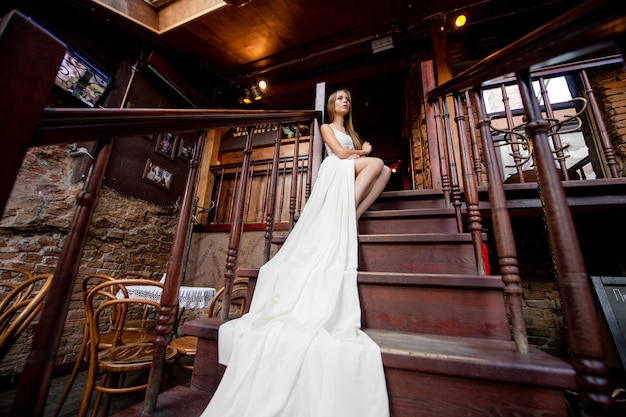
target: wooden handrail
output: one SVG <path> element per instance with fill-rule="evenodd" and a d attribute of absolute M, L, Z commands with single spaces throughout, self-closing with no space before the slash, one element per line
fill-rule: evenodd
<path fill-rule="evenodd" d="M 130 108 L 119 109 L 113 108 L 75 109 L 47 108 L 43 110 L 30 146 L 40 146 L 91 140 L 109 139 L 129 136 L 155 134 L 167 131 L 181 132 L 256 125 L 270 123 L 287 123 L 316 118 L 321 121 L 321 113 L 311 110 L 276 111 L 254 110 L 202 109 L 152 109 Z"/>

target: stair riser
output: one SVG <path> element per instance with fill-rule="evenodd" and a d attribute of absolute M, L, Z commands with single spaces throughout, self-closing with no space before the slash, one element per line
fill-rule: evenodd
<path fill-rule="evenodd" d="M 359 245 L 359 271 L 384 272 L 417 273 L 475 274 L 477 273 L 474 251 L 472 244 L 427 242 L 417 243 L 389 243 L 367 242 L 362 241 Z"/>
<path fill-rule="evenodd" d="M 401 218 L 361 219 L 359 222 L 359 234 L 381 234 L 386 233 L 390 234 L 409 233 L 457 233 L 457 228 L 456 219 L 452 218 L 440 218 L 429 217 L 425 218 Z"/>
<path fill-rule="evenodd" d="M 423 373 L 386 367 L 385 371 L 391 407 L 391 416 L 396 417 L 479 417 L 492 416 L 496 417 L 513 416 L 535 417 L 560 416 L 564 417 L 568 415 L 563 391 L 554 389 L 503 383 L 490 382 L 481 380 Z"/>
<path fill-rule="evenodd" d="M 361 284 L 359 290 L 362 312 L 362 327 L 404 332 L 411 332 L 468 337 L 480 337 L 492 339 L 511 340 L 502 291 L 495 289 L 415 287 Z"/>
<path fill-rule="evenodd" d="M 409 199 L 394 199 L 392 200 L 380 199 L 370 206 L 369 211 L 384 210 L 408 209 L 423 208 L 447 208 L 444 200 L 440 198 L 426 199 L 421 199 L 417 200 L 408 198 Z"/>

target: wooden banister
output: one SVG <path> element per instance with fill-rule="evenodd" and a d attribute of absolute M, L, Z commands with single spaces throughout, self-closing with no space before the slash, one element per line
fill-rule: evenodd
<path fill-rule="evenodd" d="M 487 168 L 489 196 L 499 261 L 507 296 L 513 315 L 513 331 L 519 352 L 525 352 L 527 345 L 520 300 L 521 289 L 517 257 L 501 178 L 481 91 L 481 85 L 493 79 L 515 74 L 520 91 L 526 120 L 526 134 L 533 151 L 533 159 L 538 180 L 541 200 L 558 282 L 560 287 L 569 346 L 573 365 L 576 370 L 582 406 L 587 416 L 604 416 L 611 410 L 610 386 L 596 313 L 587 273 L 561 179 L 555 166 L 548 135 L 550 125 L 544 118 L 533 91 L 530 74 L 533 66 L 553 64 L 613 45 L 623 48 L 626 31 L 626 4 L 612 0 L 594 0 L 584 2 L 483 60 L 444 83 L 430 90 L 425 96 L 433 109 L 436 128 L 440 117 L 446 117 L 445 104 L 442 116 L 438 114 L 439 107 L 451 95 L 457 97 L 457 118 L 463 110 L 458 96 L 473 89 Z M 441 176 L 445 180 L 447 170 L 456 171 L 454 153 L 446 149 L 447 160 L 441 168 Z M 446 140 L 450 130 L 446 127 L 445 132 L 437 131 L 438 141 Z M 475 205 L 466 195 L 466 204 Z M 469 163 L 468 155 L 462 155 L 465 163 Z M 459 123 L 459 130 L 465 130 L 464 123 Z M 473 189 L 465 189 L 466 194 L 473 193 Z M 466 147 L 459 152 L 465 153 L 469 151 Z"/>

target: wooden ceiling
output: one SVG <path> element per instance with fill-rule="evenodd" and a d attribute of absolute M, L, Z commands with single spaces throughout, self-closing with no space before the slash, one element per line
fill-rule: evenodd
<path fill-rule="evenodd" d="M 547 21 L 564 9 L 580 2 L 576 0 L 434 0 L 250 0 L 242 6 L 228 5 L 220 0 L 161 0 L 162 7 L 156 8 L 149 5 L 154 0 L 58 0 L 55 4 L 56 12 L 70 11 L 105 31 L 123 30 L 145 38 L 158 47 L 185 58 L 243 88 L 261 78 L 267 80 L 269 88 L 262 101 L 265 107 L 294 108 L 303 105 L 294 96 L 301 94 L 311 95 L 316 82 L 341 83 L 346 80 L 388 74 L 394 77 L 406 72 L 408 57 L 417 50 L 430 48 L 430 35 L 433 24 L 445 21 L 447 34 L 456 41 L 456 49 L 451 49 L 450 65 L 462 68 Z M 468 23 L 461 33 L 453 33 L 450 24 L 454 15 L 462 10 L 467 13 Z M 376 54 L 372 52 L 372 42 L 388 36 L 393 38 L 393 48 Z M 26 5 L 35 10 L 43 10 L 39 3 L 53 3 L 25 0 L 13 2 Z M 243 0 L 229 0 L 236 5 Z"/>

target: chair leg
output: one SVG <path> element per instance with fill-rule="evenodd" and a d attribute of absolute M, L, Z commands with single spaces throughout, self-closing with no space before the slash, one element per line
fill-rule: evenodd
<path fill-rule="evenodd" d="M 96 391 L 96 395 L 91 414 L 91 417 L 96 417 L 102 399 L 105 394 L 103 391 L 96 389 L 97 382 L 94 386 Z M 104 373 L 101 377 L 100 386 L 105 387 L 110 384 L 111 375 L 108 373 Z"/>
<path fill-rule="evenodd" d="M 103 393 L 104 399 L 102 407 L 102 417 L 107 417 L 109 412 L 111 402 L 111 398 L 113 394 L 106 392 L 108 393 Z M 109 380 L 108 387 L 119 387 L 121 383 L 120 380 L 124 380 L 124 375 L 121 379 L 119 374 L 116 373 L 111 376 Z"/>
<path fill-rule="evenodd" d="M 88 350 L 87 348 L 88 340 L 88 336 L 85 328 L 84 334 L 85 334 L 70 377 L 53 413 L 51 417 L 57 417 L 59 414 L 75 381 L 84 360 L 86 359 Z"/>
<path fill-rule="evenodd" d="M 93 389 L 94 391 L 95 379 L 97 376 L 97 372 L 90 368 L 88 372 L 87 380 L 85 386 L 83 396 L 77 417 L 85 417 L 87 414 L 90 405 Z"/>

